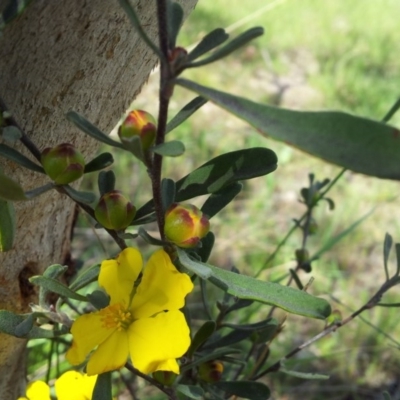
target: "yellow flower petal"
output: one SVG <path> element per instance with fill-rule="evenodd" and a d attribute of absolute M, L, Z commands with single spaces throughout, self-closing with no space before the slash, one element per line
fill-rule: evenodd
<path fill-rule="evenodd" d="M 159 370 L 169 370 L 179 375 L 179 366 L 174 359 L 182 356 L 187 350 L 190 344 L 190 332 L 184 316 L 182 312 L 174 309 L 173 311 L 163 312 L 152 318 L 143 318 L 132 323 L 129 328 L 129 349 L 132 362 L 135 368 L 146 374 Z"/>
<path fill-rule="evenodd" d="M 67 360 L 74 366 L 83 362 L 88 354 L 97 346 L 105 341 L 116 329 L 116 327 L 112 328 L 106 328 L 103 318 L 104 313 L 101 311 L 83 315 L 77 318 L 77 319 L 73 324 L 71 330 L 73 337 L 73 342 L 71 348 L 67 351 L 66 356 Z"/>
<path fill-rule="evenodd" d="M 94 375 L 118 369 L 124 366 L 127 360 L 129 352 L 128 339 L 128 330 L 122 330 L 120 331 L 116 330 L 105 342 L 101 344 L 91 356 L 87 365 L 87 375 Z"/>
<path fill-rule="evenodd" d="M 26 395 L 29 400 L 50 400 L 50 389 L 46 382 L 40 381 L 34 381 L 30 383 L 29 383 L 26 390 Z"/>
<path fill-rule="evenodd" d="M 193 284 L 188 275 L 178 271 L 172 263 L 168 254 L 163 250 L 159 250 L 152 255 L 145 267 L 142 280 L 138 287 L 132 302 L 131 307 L 132 313 L 135 319 L 152 316 L 159 312 L 166 310 L 177 310 L 183 307 L 185 297 L 193 288 Z"/>
<path fill-rule="evenodd" d="M 104 288 L 111 298 L 110 304 L 125 302 L 126 306 L 134 284 L 142 269 L 142 257 L 139 251 L 133 248 L 125 248 L 115 260 L 106 260 L 102 262 L 98 281 L 100 286 Z"/>
<path fill-rule="evenodd" d="M 82 374 L 76 371 L 68 371 L 60 376 L 55 383 L 55 387 L 57 398 L 57 400 L 91 400 L 94 387 L 96 382 L 97 376 L 90 377 Z"/>

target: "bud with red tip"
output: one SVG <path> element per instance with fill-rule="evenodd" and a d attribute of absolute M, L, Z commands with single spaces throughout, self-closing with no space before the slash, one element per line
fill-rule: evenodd
<path fill-rule="evenodd" d="M 156 125 L 156 121 L 152 115 L 145 111 L 141 110 L 132 110 L 128 115 L 118 130 L 118 134 L 122 142 L 130 142 L 131 137 L 139 136 L 141 141 L 142 147 L 145 151 L 149 149 L 149 147 L 153 145 L 156 135 L 157 129 Z"/>
<path fill-rule="evenodd" d="M 222 363 L 220 361 L 214 360 L 213 361 L 209 361 L 200 365 L 198 369 L 198 374 L 200 379 L 206 382 L 211 383 L 219 382 L 221 380 L 223 371 L 224 368 Z"/>
<path fill-rule="evenodd" d="M 72 182 L 80 178 L 84 174 L 85 162 L 83 156 L 74 146 L 68 143 L 64 143 L 52 148 L 46 148 L 41 155 L 41 163 L 47 175 L 58 185 L 64 185 Z"/>
<path fill-rule="evenodd" d="M 98 222 L 107 229 L 120 230 L 127 228 L 132 221 L 136 213 L 136 209 L 132 204 L 129 199 L 122 195 L 120 191 L 114 190 L 104 194 L 100 199 L 95 209 L 95 216 Z"/>
<path fill-rule="evenodd" d="M 165 221 L 164 232 L 167 239 L 182 248 L 188 248 L 195 247 L 204 236 L 209 232 L 210 226 L 208 218 L 194 205 L 183 205 L 175 203 L 170 206 L 165 215 Z"/>

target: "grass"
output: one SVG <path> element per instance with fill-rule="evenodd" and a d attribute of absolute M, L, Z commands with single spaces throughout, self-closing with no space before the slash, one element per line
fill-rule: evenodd
<path fill-rule="evenodd" d="M 365 1 L 331 0 L 229 1 L 201 0 L 182 31 L 180 45 L 191 46 L 210 30 L 217 27 L 230 27 L 232 37 L 252 26 L 261 25 L 266 29 L 264 36 L 221 62 L 183 74 L 187 78 L 255 100 L 283 106 L 304 109 L 338 109 L 377 119 L 381 119 L 399 95 L 400 70 L 398 17 L 400 13 L 400 3 L 396 0 Z M 222 267 L 234 265 L 245 273 L 252 274 L 258 270 L 303 210 L 299 202 L 299 190 L 307 184 L 309 172 L 315 172 L 318 180 L 335 177 L 340 168 L 258 135 L 253 129 L 211 104 L 207 104 L 169 136 L 174 139 L 183 140 L 187 149 L 184 157 L 166 160 L 163 175 L 177 179 L 213 157 L 225 152 L 253 146 L 267 146 L 278 154 L 279 168 L 273 174 L 247 182 L 238 198 L 211 221 L 217 239 L 211 262 Z M 372 216 L 313 265 L 312 275 L 315 279 L 310 292 L 328 298 L 345 316 L 365 302 L 384 278 L 382 259 L 382 245 L 385 232 L 389 232 L 400 241 L 400 221 L 397 217 L 399 191 L 397 182 L 385 181 L 348 172 L 329 193 L 337 205 L 333 212 L 322 205 L 315 211 L 319 229 L 309 242 L 311 253 L 363 215 L 377 206 Z M 330 374 L 330 381 L 305 381 L 278 373 L 267 378 L 275 399 L 372 399 L 400 376 L 398 349 L 383 333 L 400 342 L 400 329 L 397 309 L 379 308 L 362 315 L 370 325 L 359 319 L 309 348 L 290 362 L 293 369 Z M 136 205 L 141 206 L 150 196 L 148 178 L 139 165 L 119 152 L 114 169 L 118 177 L 117 186 L 129 194 Z M 274 344 L 271 361 L 283 355 L 294 346 L 306 340 L 322 328 L 320 323 L 289 316 L 283 333 Z M 274 279 L 286 273 L 294 258 L 294 250 L 300 246 L 301 236 L 295 233 L 275 260 L 274 267 L 262 274 L 263 278 Z M 157 114 L 157 76 L 153 75 L 133 106 Z M 176 87 L 170 115 L 174 115 L 192 96 L 186 91 Z M 75 254 L 87 260 L 98 260 L 98 249 L 84 252 L 75 240 Z M 400 127 L 400 112 L 390 122 Z M 387 301 L 396 301 L 396 294 L 389 294 Z M 310 276 L 305 273 L 300 276 L 306 282 Z M 77 231 L 76 238 L 81 238 L 84 231 Z M 341 304 L 333 302 L 332 297 L 340 300 Z M 265 315 L 266 306 L 260 312 Z"/>

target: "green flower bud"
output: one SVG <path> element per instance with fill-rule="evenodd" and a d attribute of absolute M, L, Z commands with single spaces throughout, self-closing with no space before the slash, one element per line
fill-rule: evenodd
<path fill-rule="evenodd" d="M 160 370 L 159 371 L 155 371 L 152 375 L 155 380 L 160 383 L 167 386 L 172 386 L 178 375 L 170 371 L 164 371 Z"/>
<path fill-rule="evenodd" d="M 153 145 L 155 138 L 157 129 L 156 125 L 156 121 L 152 115 L 145 111 L 141 110 L 135 110 L 130 112 L 118 130 L 118 134 L 122 142 L 129 142 L 131 138 L 135 136 L 139 136 L 141 141 L 143 150 L 147 150 Z"/>
<path fill-rule="evenodd" d="M 187 248 L 195 247 L 204 236 L 209 232 L 210 226 L 208 218 L 194 205 L 182 205 L 175 203 L 170 206 L 165 215 L 165 221 L 164 232 L 167 239 L 180 247 Z"/>
<path fill-rule="evenodd" d="M 309 222 L 308 231 L 309 234 L 312 235 L 317 233 L 318 229 L 318 225 L 315 219 L 311 218 Z"/>
<path fill-rule="evenodd" d="M 310 258 L 308 250 L 306 249 L 300 248 L 302 249 L 298 249 L 295 251 L 296 261 L 300 264 L 302 264 L 309 261 Z"/>
<path fill-rule="evenodd" d="M 206 382 L 210 383 L 214 383 L 220 381 L 222 377 L 223 369 L 224 369 L 223 365 L 220 361 L 214 360 L 213 361 L 209 361 L 200 365 L 198 369 L 198 375 L 200 379 Z"/>
<path fill-rule="evenodd" d="M 70 183 L 80 178 L 84 172 L 85 162 L 82 154 L 76 150 L 74 146 L 68 143 L 64 143 L 52 148 L 45 148 L 41 155 L 41 163 L 47 175 L 58 185 L 62 185 Z"/>
<path fill-rule="evenodd" d="M 100 199 L 94 211 L 95 212 L 95 216 L 98 222 L 107 229 L 120 230 L 127 228 L 133 219 L 136 213 L 136 209 L 132 204 L 129 199 L 123 196 L 120 191 L 115 190 L 104 194 Z"/>

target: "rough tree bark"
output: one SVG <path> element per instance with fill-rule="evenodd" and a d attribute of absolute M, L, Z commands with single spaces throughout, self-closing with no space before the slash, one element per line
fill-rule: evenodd
<path fill-rule="evenodd" d="M 40 149 L 64 142 L 72 143 L 83 152 L 88 161 L 97 150 L 97 144 L 66 121 L 64 116 L 67 111 L 73 109 L 81 113 L 105 132 L 109 132 L 143 85 L 157 60 L 133 29 L 116 0 L 61 0 L 55 1 L 35 0 L 21 16 L 6 27 L 0 41 L 0 95 L 20 125 Z M 35 302 L 37 293 L 27 280 L 30 276 L 42 273 L 46 266 L 55 263 L 63 263 L 69 252 L 69 241 L 74 205 L 70 200 L 53 191 L 32 201 L 17 203 L 17 236 L 13 250 L 0 254 L 0 308 L 18 313 L 29 312 L 29 303 Z M 0 396 L 2 400 L 14 400 L 25 391 L 25 340 L 0 334 Z M 49 181 L 43 175 L 23 169 L 17 165 L 0 158 L 0 164 L 7 175 L 18 181 L 26 191 Z M 155 15 L 155 1 L 145 0 L 132 1 L 146 31 L 153 40 L 157 43 L 157 27 Z M 180 0 L 187 15 L 194 7 L 197 0 Z M 32 157 L 20 144 L 17 149 Z"/>

